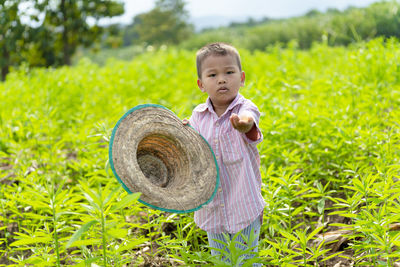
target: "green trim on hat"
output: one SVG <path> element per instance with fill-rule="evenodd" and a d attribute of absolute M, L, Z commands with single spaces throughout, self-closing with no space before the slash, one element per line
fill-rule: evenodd
<path fill-rule="evenodd" d="M 151 107 L 156 107 L 165 109 L 174 114 L 171 110 L 161 105 L 157 104 L 142 104 L 132 108 L 121 117 L 113 129 L 109 144 L 109 160 L 112 171 L 114 175 L 122 186 L 129 194 L 133 193 L 123 182 L 116 172 L 112 158 L 112 148 L 115 135 L 120 123 L 130 114 L 135 111 L 142 108 Z M 215 189 L 213 193 L 209 199 L 195 208 L 188 210 L 183 210 L 167 209 L 156 206 L 148 203 L 140 199 L 139 198 L 139 202 L 148 206 L 155 209 L 167 212 L 176 213 L 188 213 L 193 212 L 210 203 L 215 196 L 217 192 L 219 185 L 220 181 L 220 177 L 218 164 L 214 153 L 210 145 L 204 137 L 199 133 L 198 133 L 208 146 L 213 156 L 216 167 L 217 173 Z M 194 129 L 191 125 L 187 125 Z"/>

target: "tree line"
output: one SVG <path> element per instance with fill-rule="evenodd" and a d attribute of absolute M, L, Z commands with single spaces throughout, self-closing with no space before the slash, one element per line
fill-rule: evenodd
<path fill-rule="evenodd" d="M 195 50 L 207 43 L 218 41 L 228 42 L 240 48 L 251 50 L 264 50 L 272 46 L 286 47 L 290 45 L 303 49 L 307 49 L 317 42 L 321 42 L 331 46 L 347 45 L 361 41 L 367 41 L 377 37 L 387 38 L 392 37 L 400 37 L 400 5 L 398 1 L 385 1 L 377 2 L 363 8 L 349 7 L 342 11 L 331 7 L 324 12 L 312 10 L 301 16 L 284 19 L 274 19 L 266 17 L 258 20 L 250 18 L 245 22 L 233 22 L 227 27 L 205 29 L 198 33 L 194 32 L 194 28 L 188 21 L 189 17 L 183 1 L 170 1 L 169 6 L 157 6 L 149 12 L 137 15 L 129 25 L 109 25 L 110 31 L 103 36 L 102 48 L 111 48 L 149 45 L 158 46 L 164 44 L 177 45 L 181 48 Z"/>
<path fill-rule="evenodd" d="M 257 23 L 253 20 L 243 23 L 232 23 L 229 27 L 225 27 L 217 29 L 211 29 L 195 35 L 181 43 L 180 46 L 187 49 L 195 49 L 207 42 L 217 41 L 215 40 L 231 43 L 238 47 L 244 48 L 252 51 L 257 50 L 264 50 L 269 47 L 277 45 L 283 47 L 294 45 L 301 49 L 307 49 L 317 42 L 324 43 L 330 46 L 346 46 L 352 43 L 363 41 L 367 41 L 379 37 L 386 38 L 393 37 L 400 38 L 400 3 L 397 1 L 384 1 L 374 3 L 364 8 L 360 8 L 350 7 L 343 11 L 335 9 L 329 9 L 325 12 L 321 12 L 316 10 L 311 10 L 302 16 L 285 19 L 271 19 L 265 18 Z"/>
<path fill-rule="evenodd" d="M 264 18 L 258 21 L 251 18 L 245 23 L 232 22 L 230 26 L 213 29 L 207 29 L 195 34 L 194 27 L 189 22 L 189 15 L 186 9 L 184 0 L 157 0 L 153 9 L 135 16 L 130 24 L 126 25 L 115 24 L 101 27 L 99 23 L 100 19 L 124 14 L 124 6 L 116 0 L 0 0 L 0 60 L 1 78 L 4 80 L 11 66 L 18 66 L 24 62 L 31 67 L 54 67 L 71 64 L 71 57 L 79 47 L 89 47 L 98 49 L 154 45 L 175 45 L 187 49 L 197 49 L 207 43 L 217 41 L 223 41 L 231 43 L 238 47 L 253 50 L 264 50 L 268 47 L 278 44 L 284 47 L 295 41 L 296 46 L 302 49 L 306 49 L 316 42 L 323 42 L 331 46 L 348 44 L 381 36 L 386 37 L 400 37 L 400 4 L 396 1 L 377 2 L 365 8 L 357 8 L 351 7 L 343 11 L 329 9 L 325 12 L 311 10 L 302 16 L 285 19 L 276 19 Z"/>

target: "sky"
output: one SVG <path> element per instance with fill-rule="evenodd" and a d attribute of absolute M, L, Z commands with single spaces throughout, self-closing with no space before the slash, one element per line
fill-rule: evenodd
<path fill-rule="evenodd" d="M 229 18 L 229 20 L 238 22 L 246 20 L 249 18 L 259 19 L 264 17 L 275 18 L 284 18 L 302 15 L 313 8 L 325 12 L 327 8 L 335 8 L 343 10 L 350 6 L 361 7 L 365 7 L 378 0 L 185 0 L 186 5 L 186 9 L 189 13 L 191 20 L 194 21 L 207 17 L 220 17 Z M 131 23 L 133 17 L 138 14 L 150 11 L 154 6 L 155 0 L 122 0 L 125 5 L 125 14 L 121 16 L 112 19 L 110 23 L 118 23 L 127 24 Z"/>

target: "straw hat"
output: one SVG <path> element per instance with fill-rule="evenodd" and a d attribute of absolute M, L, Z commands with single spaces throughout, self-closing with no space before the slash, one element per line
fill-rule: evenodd
<path fill-rule="evenodd" d="M 113 130 L 109 147 L 109 158 L 112 171 L 127 192 L 141 192 L 140 202 L 154 208 L 165 211 L 181 213 L 195 211 L 211 201 L 215 194 L 219 183 L 219 176 L 217 163 L 214 155 L 207 141 L 191 127 L 184 124 L 174 113 L 162 106 L 153 104 L 146 104 L 137 106 L 129 110 L 117 123 Z"/>

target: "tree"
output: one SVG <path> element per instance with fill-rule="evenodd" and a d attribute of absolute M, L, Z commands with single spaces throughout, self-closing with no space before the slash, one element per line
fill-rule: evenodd
<path fill-rule="evenodd" d="M 134 32 L 137 34 L 139 41 L 153 45 L 168 44 L 177 44 L 190 36 L 193 32 L 193 26 L 188 23 L 187 21 L 189 17 L 187 12 L 184 8 L 185 4 L 183 0 L 158 0 L 154 9 L 149 12 L 140 14 L 135 17 L 133 23 Z"/>
<path fill-rule="evenodd" d="M 123 42 L 123 30 L 120 24 L 112 24 L 107 26 L 104 30 L 104 32 L 102 38 L 102 47 L 109 48 L 117 48 L 122 46 Z"/>
<path fill-rule="evenodd" d="M 1 80 L 5 80 L 6 75 L 9 73 L 9 68 L 21 60 L 20 51 L 22 50 L 26 43 L 24 40 L 24 35 L 26 35 L 28 30 L 28 26 L 22 24 L 20 19 L 21 13 L 19 10 L 19 5 L 23 1 L 13 0 L 0 0 L 0 58 Z"/>
<path fill-rule="evenodd" d="M 366 10 L 368 15 L 372 17 L 376 26 L 376 34 L 379 36 L 383 36 L 384 38 L 388 38 L 392 36 L 400 37 L 400 6 L 399 2 L 393 1 L 389 2 L 377 2 L 369 6 Z"/>
<path fill-rule="evenodd" d="M 116 16 L 122 14 L 124 10 L 123 4 L 117 1 L 108 0 L 0 0 L 0 61 L 1 79 L 4 80 L 9 71 L 10 66 L 17 65 L 26 60 L 30 66 L 59 66 L 71 63 L 71 57 L 79 45 L 89 46 L 99 39 L 102 29 L 98 24 L 100 18 Z M 22 19 L 29 22 L 22 23 Z M 92 23 L 88 23 L 91 19 Z"/>
<path fill-rule="evenodd" d="M 36 0 L 35 7 L 41 14 L 45 15 L 41 26 L 35 30 L 39 38 L 40 46 L 46 60 L 46 65 L 70 65 L 72 56 L 79 45 L 90 46 L 101 35 L 102 29 L 98 24 L 99 18 L 121 15 L 124 11 L 123 5 L 117 1 L 107 0 L 97 0 L 93 1 L 85 0 L 43 0 L 45 1 Z M 94 22 L 89 24 L 90 19 Z"/>
<path fill-rule="evenodd" d="M 313 17 L 321 14 L 322 13 L 315 9 L 311 9 L 313 10 L 309 10 L 305 15 L 307 17 Z"/>

